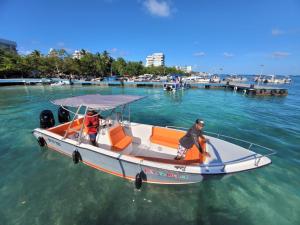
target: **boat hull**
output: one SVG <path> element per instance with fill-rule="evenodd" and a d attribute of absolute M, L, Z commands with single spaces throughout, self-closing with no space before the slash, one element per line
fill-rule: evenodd
<path fill-rule="evenodd" d="M 143 176 L 143 182 L 161 184 L 185 184 L 201 182 L 206 176 L 199 173 L 190 173 L 184 172 L 185 167 L 178 164 L 177 171 L 164 169 L 151 166 L 144 165 L 143 160 L 144 159 L 140 159 L 140 163 L 136 163 L 136 159 L 130 160 L 122 159 L 122 154 L 115 153 L 115 155 L 113 154 L 104 154 L 85 147 L 82 145 L 90 146 L 86 144 L 77 145 L 74 143 L 69 143 L 70 141 L 66 139 L 65 140 L 61 140 L 58 138 L 35 131 L 34 132 L 34 136 L 38 139 L 39 137 L 43 137 L 47 144 L 48 148 L 55 151 L 72 158 L 72 153 L 76 150 L 80 153 L 83 163 L 93 168 L 97 169 L 106 173 L 130 180 L 135 180 L 136 175 L 142 172 Z M 103 149 L 103 151 L 107 151 L 109 153 L 114 153 L 110 151 Z M 136 158 L 135 156 L 130 158 Z"/>

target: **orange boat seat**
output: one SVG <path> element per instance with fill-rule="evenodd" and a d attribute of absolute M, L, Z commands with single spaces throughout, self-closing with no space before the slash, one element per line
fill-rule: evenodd
<path fill-rule="evenodd" d="M 179 143 L 179 139 L 185 135 L 185 132 L 181 131 L 179 131 L 167 128 L 159 127 L 155 127 L 155 125 L 152 129 L 152 134 L 150 138 L 150 141 L 153 143 L 159 144 L 165 146 L 173 148 L 177 148 Z"/>
<path fill-rule="evenodd" d="M 109 132 L 109 137 L 111 142 L 112 148 L 112 150 L 118 151 L 122 151 L 123 150 L 132 143 L 132 137 L 129 136 L 125 134 L 125 133 L 122 126 L 121 125 L 117 125 L 117 126 L 110 129 Z"/>
<path fill-rule="evenodd" d="M 48 129 L 47 130 L 57 134 L 61 136 L 64 136 L 66 131 L 67 131 L 71 122 L 71 121 Z M 75 119 L 72 125 L 69 130 L 67 135 L 70 135 L 76 133 L 76 131 L 80 131 L 83 120 L 83 118 L 79 118 L 81 119 Z"/>
<path fill-rule="evenodd" d="M 178 147 L 180 138 L 184 136 L 186 132 L 167 128 L 153 126 L 152 130 L 152 134 L 149 140 L 153 143 L 173 148 L 177 149 Z M 203 162 L 204 158 L 204 154 L 203 156 L 198 150 L 195 144 L 192 148 L 187 151 L 186 155 L 185 160 L 199 161 Z M 203 150 L 206 151 L 206 145 L 203 140 L 200 140 L 199 142 Z"/>

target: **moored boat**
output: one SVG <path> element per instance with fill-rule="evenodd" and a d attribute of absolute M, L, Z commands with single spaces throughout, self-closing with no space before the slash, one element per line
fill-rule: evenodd
<path fill-rule="evenodd" d="M 275 84 L 287 84 L 291 83 L 292 80 L 291 79 L 289 76 L 282 77 L 278 77 L 274 75 L 267 75 L 265 76 L 256 76 L 254 79 L 255 82 Z"/>
<path fill-rule="evenodd" d="M 175 160 L 179 140 L 185 133 L 183 129 L 172 127 L 162 127 L 145 124 L 130 122 L 130 115 L 129 104 L 143 98 L 142 96 L 119 95 L 102 95 L 94 94 L 54 100 L 53 103 L 62 107 L 76 107 L 77 109 L 72 120 L 62 120 L 62 124 L 54 126 L 54 119 L 49 110 L 41 116 L 41 128 L 34 129 L 33 134 L 41 146 L 46 146 L 51 149 L 73 158 L 75 163 L 81 161 L 91 167 L 107 173 L 131 180 L 150 183 L 165 184 L 186 184 L 199 182 L 207 178 L 239 172 L 262 167 L 271 163 L 269 156 L 275 153 L 272 149 L 227 136 L 211 133 L 206 135 L 208 142 L 199 141 L 204 151 L 209 152 L 210 158 L 205 154 L 201 154 L 195 146 L 188 150 L 183 160 Z M 106 119 L 101 119 L 99 130 L 96 140 L 97 146 L 91 145 L 88 136 L 85 132 L 85 121 L 87 117 L 87 112 L 90 108 L 109 115 Z M 256 149 L 260 148 L 271 151 L 267 156 L 253 152 L 252 148 Z M 249 146 L 247 148 L 224 140 L 227 139 L 239 141 Z M 127 108 L 129 120 L 123 120 Z M 79 114 L 84 108 L 85 114 Z"/>
<path fill-rule="evenodd" d="M 163 90 L 167 91 L 171 91 L 176 92 L 174 91 L 182 90 L 186 89 L 190 87 L 190 85 L 184 82 L 167 82 L 163 84 Z"/>
<path fill-rule="evenodd" d="M 210 83 L 220 83 L 221 81 L 220 77 L 217 75 L 212 75 L 210 78 Z"/>

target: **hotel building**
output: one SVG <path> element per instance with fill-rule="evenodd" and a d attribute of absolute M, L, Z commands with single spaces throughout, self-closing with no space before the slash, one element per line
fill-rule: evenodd
<path fill-rule="evenodd" d="M 157 67 L 158 66 L 164 66 L 165 64 L 165 57 L 163 53 L 153 53 L 153 54 L 146 57 L 146 67 L 153 66 Z"/>
<path fill-rule="evenodd" d="M 0 49 L 12 52 L 13 53 L 17 53 L 17 46 L 16 42 L 8 40 L 2 39 L 0 37 Z"/>

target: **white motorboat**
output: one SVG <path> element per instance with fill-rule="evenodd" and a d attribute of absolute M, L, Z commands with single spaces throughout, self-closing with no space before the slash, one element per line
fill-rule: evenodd
<path fill-rule="evenodd" d="M 210 79 L 210 83 L 220 83 L 221 81 L 220 77 L 217 75 L 212 75 Z"/>
<path fill-rule="evenodd" d="M 58 86 L 69 85 L 72 83 L 70 81 L 66 80 L 62 80 L 49 84 L 52 86 Z"/>
<path fill-rule="evenodd" d="M 135 181 L 137 185 L 143 182 L 161 184 L 186 184 L 199 182 L 204 179 L 220 175 L 220 180 L 224 175 L 259 168 L 271 163 L 269 156 L 276 153 L 273 150 L 259 145 L 222 135 L 211 133 L 204 134 L 210 140 L 206 143 L 199 139 L 202 148 L 211 155 L 201 155 L 195 146 L 188 151 L 184 160 L 175 160 L 179 139 L 186 133 L 180 128 L 155 126 L 141 123 L 130 122 L 130 111 L 129 104 L 144 98 L 140 96 L 120 95 L 104 95 L 94 94 L 55 100 L 52 102 L 57 105 L 77 108 L 71 121 L 55 126 L 53 114 L 48 110 L 41 112 L 41 128 L 34 129 L 33 134 L 41 146 L 45 146 L 64 155 L 72 158 L 75 163 L 81 162 L 89 166 L 109 174 Z M 101 114 L 106 113 L 110 115 L 107 119 L 101 122 L 96 140 L 97 146 L 90 145 L 88 136 L 85 132 L 84 122 L 87 116 L 87 111 L 91 108 L 98 110 Z M 257 150 L 261 149 L 269 150 L 270 154 L 265 155 L 254 152 L 253 149 Z M 122 120 L 126 115 L 126 109 L 129 120 Z M 234 143 L 235 141 L 248 146 L 241 146 Z M 79 114 L 84 108 L 85 114 Z"/>
<path fill-rule="evenodd" d="M 209 76 L 205 75 L 200 75 L 198 76 L 192 76 L 183 78 L 183 79 L 185 82 L 194 83 L 209 83 L 210 81 L 210 80 Z"/>
<path fill-rule="evenodd" d="M 255 82 L 267 83 L 274 84 L 288 84 L 292 82 L 291 78 L 287 76 L 279 78 L 274 75 L 269 75 L 265 76 L 262 76 L 256 77 Z"/>
<path fill-rule="evenodd" d="M 174 92 L 179 90 L 183 90 L 191 87 L 190 86 L 190 85 L 184 82 L 183 83 L 177 82 L 167 82 L 163 84 L 163 89 L 166 91 L 172 91 Z"/>
<path fill-rule="evenodd" d="M 237 83 L 246 82 L 248 79 L 245 77 L 237 75 L 230 75 L 226 77 L 225 80 L 226 81 Z"/>

